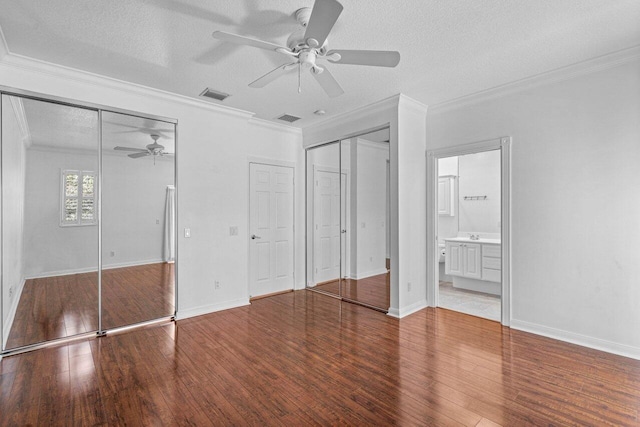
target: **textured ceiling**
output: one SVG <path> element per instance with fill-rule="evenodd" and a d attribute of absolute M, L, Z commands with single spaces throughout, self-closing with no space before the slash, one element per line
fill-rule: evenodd
<path fill-rule="evenodd" d="M 640 44 L 640 0 L 400 0 L 374 1 L 340 0 L 345 7 L 329 38 L 329 47 L 336 49 L 398 50 L 402 56 L 399 66 L 394 69 L 333 64 L 329 68 L 345 90 L 344 95 L 330 100 L 310 75 L 302 75 L 302 93 L 298 94 L 296 72 L 286 75 L 263 89 L 248 88 L 249 83 L 288 60 L 283 54 L 213 40 L 211 33 L 216 29 L 284 44 L 288 35 L 298 27 L 293 15 L 297 8 L 314 5 L 312 0 L 231 1 L 207 0 L 48 1 L 36 0 L 0 0 L 0 24 L 10 52 L 193 97 L 207 86 L 233 95 L 220 104 L 255 112 L 257 117 L 270 120 L 286 112 L 304 118 L 292 125 L 302 127 L 324 118 L 312 115 L 314 110 L 324 109 L 328 116 L 349 111 L 401 92 L 426 104 L 434 104 Z"/>

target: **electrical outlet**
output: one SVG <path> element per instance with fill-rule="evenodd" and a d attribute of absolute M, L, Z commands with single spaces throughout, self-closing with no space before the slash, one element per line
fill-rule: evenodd
<path fill-rule="evenodd" d="M 160 224 L 160 220 L 158 219 L 156 219 L 156 224 L 159 225 Z"/>
<path fill-rule="evenodd" d="M 238 227 L 236 226 L 231 226 L 229 230 L 230 237 L 231 236 L 237 236 L 238 234 Z"/>
<path fill-rule="evenodd" d="M 408 282 L 407 285 L 407 291 L 410 292 L 411 292 L 412 288 L 412 286 L 411 282 Z"/>
<path fill-rule="evenodd" d="M 216 289 L 220 289 L 220 282 L 216 280 L 214 283 L 214 288 Z"/>
<path fill-rule="evenodd" d="M 9 288 L 9 298 L 12 298 L 13 297 L 13 293 L 14 289 L 13 286 Z"/>
<path fill-rule="evenodd" d="M 115 255 L 115 251 L 110 251 L 110 257 L 114 257 Z"/>
<path fill-rule="evenodd" d="M 184 228 L 184 237 L 186 238 L 190 238 L 191 236 L 191 232 L 190 228 Z"/>
<path fill-rule="evenodd" d="M 373 257 L 369 257 L 370 262 L 373 262 Z"/>

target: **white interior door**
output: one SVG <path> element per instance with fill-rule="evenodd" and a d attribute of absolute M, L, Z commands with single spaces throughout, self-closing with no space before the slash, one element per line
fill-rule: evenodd
<path fill-rule="evenodd" d="M 340 231 L 346 221 L 344 197 L 345 193 L 345 177 L 343 173 L 342 187 L 343 191 L 340 191 L 341 187 L 340 173 L 335 172 L 315 170 L 314 209 L 314 280 L 316 284 L 335 280 L 340 277 L 340 261 L 341 245 L 345 234 Z M 341 219 L 341 206 L 340 199 L 342 193 L 343 198 Z"/>
<path fill-rule="evenodd" d="M 294 239 L 293 220 L 294 216 L 293 191 L 293 168 L 270 165 L 250 163 L 250 269 L 250 296 L 254 297 L 294 289 Z"/>

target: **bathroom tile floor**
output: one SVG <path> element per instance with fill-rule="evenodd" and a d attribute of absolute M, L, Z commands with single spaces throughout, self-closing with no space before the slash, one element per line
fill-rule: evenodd
<path fill-rule="evenodd" d="M 439 281 L 439 306 L 448 309 L 480 317 L 500 322 L 501 300 L 499 296 L 483 293 L 454 288 L 451 282 Z"/>

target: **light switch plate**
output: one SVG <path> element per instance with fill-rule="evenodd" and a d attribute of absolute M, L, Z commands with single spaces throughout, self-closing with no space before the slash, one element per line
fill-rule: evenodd
<path fill-rule="evenodd" d="M 186 238 L 190 238 L 191 236 L 191 232 L 190 228 L 185 228 L 184 231 L 184 237 Z"/>

